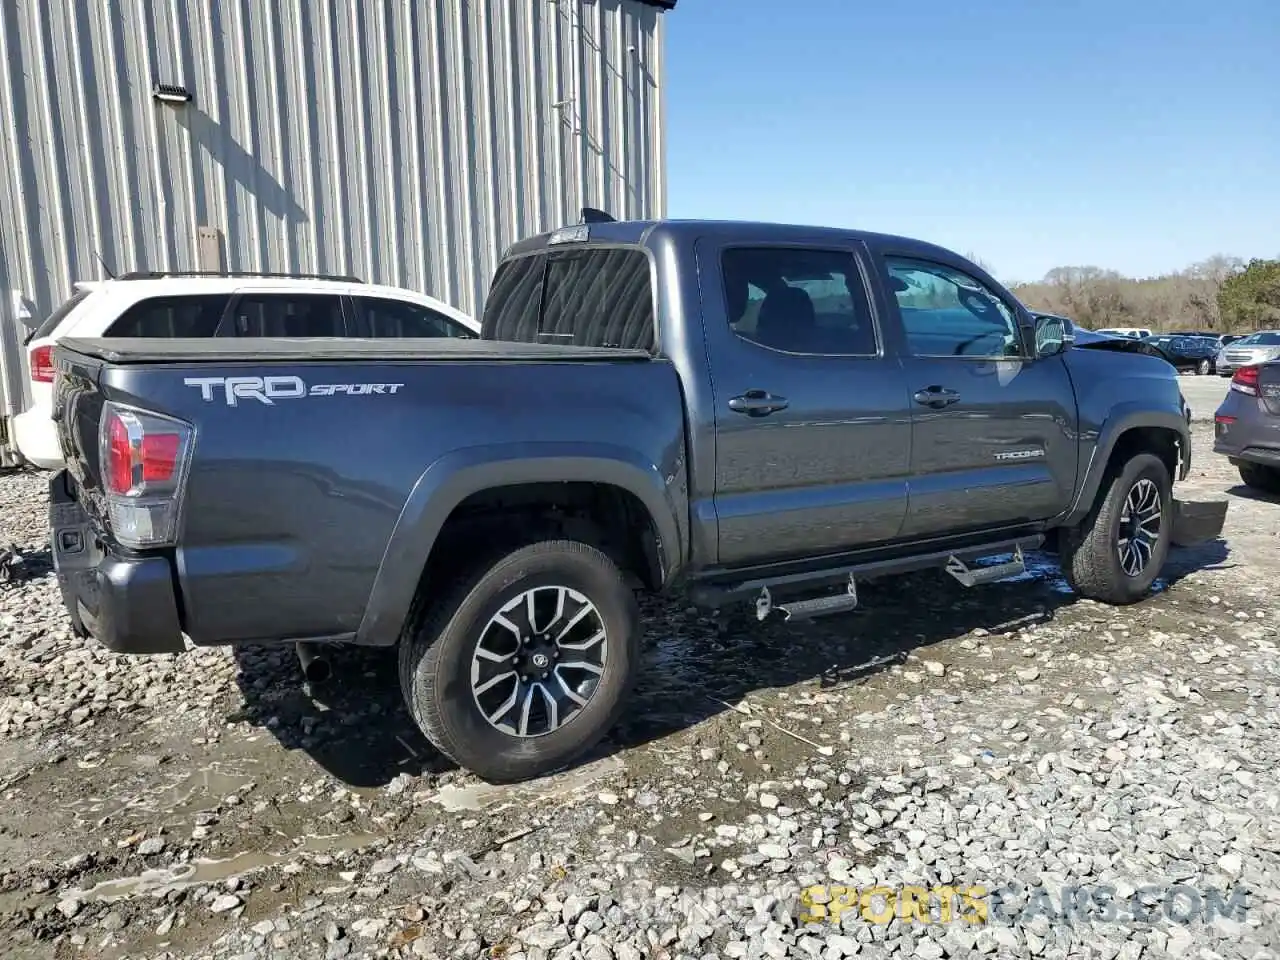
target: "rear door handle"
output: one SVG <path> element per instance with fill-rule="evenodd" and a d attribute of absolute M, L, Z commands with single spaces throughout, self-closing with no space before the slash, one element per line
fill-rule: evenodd
<path fill-rule="evenodd" d="M 788 404 L 786 398 L 773 395 L 763 390 L 748 390 L 745 394 L 731 398 L 728 402 L 729 407 L 732 411 L 745 414 L 753 417 L 763 417 L 787 408 Z"/>
<path fill-rule="evenodd" d="M 959 401 L 960 397 L 957 391 L 934 385 L 918 391 L 913 395 L 916 403 L 938 409 L 946 407 Z"/>

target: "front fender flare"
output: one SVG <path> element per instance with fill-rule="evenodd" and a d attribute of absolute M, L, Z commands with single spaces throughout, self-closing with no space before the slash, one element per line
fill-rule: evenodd
<path fill-rule="evenodd" d="M 1064 525 L 1073 525 L 1083 520 L 1095 502 L 1113 452 L 1121 437 L 1130 430 L 1147 428 L 1166 429 L 1177 435 L 1180 448 L 1180 455 L 1185 464 L 1190 450 L 1190 434 L 1186 420 L 1182 412 L 1153 409 L 1139 401 L 1130 401 L 1116 406 L 1101 427 L 1076 497 L 1064 521 Z"/>
<path fill-rule="evenodd" d="M 369 602 L 356 635 L 357 644 L 388 647 L 398 641 L 432 547 L 451 512 L 470 495 L 489 489 L 539 482 L 595 482 L 618 487 L 636 496 L 651 516 L 657 534 L 659 557 L 664 578 L 683 566 L 686 523 L 682 523 L 672 486 L 659 468 L 628 448 L 602 443 L 529 442 L 464 448 L 434 461 L 416 481 L 397 520 L 372 587 Z"/>

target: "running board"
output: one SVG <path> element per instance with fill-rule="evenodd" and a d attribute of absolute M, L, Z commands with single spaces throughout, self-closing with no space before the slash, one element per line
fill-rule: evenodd
<path fill-rule="evenodd" d="M 857 608 L 859 602 L 855 576 L 849 574 L 845 593 L 788 602 L 781 604 L 774 604 L 767 586 L 763 587 L 756 601 L 756 614 L 758 621 L 764 621 L 775 611 L 781 613 L 785 621 L 796 621 L 851 611 Z"/>
<path fill-rule="evenodd" d="M 860 561 L 852 558 L 843 563 L 836 562 L 827 567 L 795 572 L 770 574 L 763 571 L 740 579 L 696 582 L 689 587 L 689 597 L 696 605 L 709 608 L 720 608 L 736 602 L 760 602 L 768 592 L 790 594 L 836 587 L 854 577 L 865 580 L 931 569 L 946 569 L 955 561 L 974 562 L 984 558 L 1035 550 L 1044 544 L 1044 534 L 1028 534 L 1001 540 L 958 546 L 916 554 L 869 558 Z M 845 605 L 849 602 L 843 595 L 840 599 Z M 797 603 L 785 604 L 794 610 Z M 778 606 L 769 601 L 772 609 Z"/>
<path fill-rule="evenodd" d="M 1026 572 L 1025 559 L 1020 545 L 1015 548 L 1013 557 L 1010 561 L 1000 564 L 970 568 L 959 558 L 953 555 L 947 561 L 945 571 L 965 587 L 973 587 L 992 583 L 1012 576 L 1021 575 Z"/>

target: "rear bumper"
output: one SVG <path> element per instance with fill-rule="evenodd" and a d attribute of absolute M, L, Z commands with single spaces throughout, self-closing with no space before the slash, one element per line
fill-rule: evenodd
<path fill-rule="evenodd" d="M 128 654 L 181 653 L 185 648 L 169 559 L 162 557 L 127 557 L 113 555 L 95 536 L 84 512 L 71 493 L 67 475 L 61 470 L 50 479 L 50 530 L 53 559 L 62 599 L 77 635 L 91 637 L 113 651 Z"/>
<path fill-rule="evenodd" d="M 37 468 L 48 470 L 60 469 L 64 464 L 55 425 L 45 408 L 35 406 L 12 418 L 14 444 L 25 460 Z"/>
<path fill-rule="evenodd" d="M 1256 446 L 1231 447 L 1225 446 L 1215 447 L 1215 451 L 1229 458 L 1232 462 L 1243 461 L 1260 465 L 1280 468 L 1280 450 L 1272 448 Z"/>

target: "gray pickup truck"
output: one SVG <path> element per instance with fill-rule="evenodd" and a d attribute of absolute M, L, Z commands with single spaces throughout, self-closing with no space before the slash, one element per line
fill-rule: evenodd
<path fill-rule="evenodd" d="M 978 266 L 930 243 L 848 230 L 718 222 L 593 222 L 526 239 L 508 250 L 494 275 L 479 340 L 64 340 L 57 349 L 54 411 L 68 468 L 51 479 L 51 534 L 58 578 L 75 628 L 121 653 L 177 653 L 192 645 L 295 642 L 307 672 L 319 676 L 325 643 L 398 646 L 404 699 L 428 739 L 459 764 L 494 782 L 525 779 L 564 767 L 598 744 L 622 711 L 641 656 L 637 590 L 680 591 L 712 609 L 745 600 L 759 615 L 801 618 L 853 608 L 859 579 L 937 566 L 971 587 L 1022 571 L 1024 550 L 1052 547 L 1079 594 L 1119 605 L 1145 596 L 1172 546 L 1219 534 L 1226 506 L 1180 504 L 1171 489 L 1189 467 L 1189 421 L 1173 369 L 1158 358 L 1127 353 L 1106 337 L 1077 343 L 1063 318 L 1032 315 Z"/>

